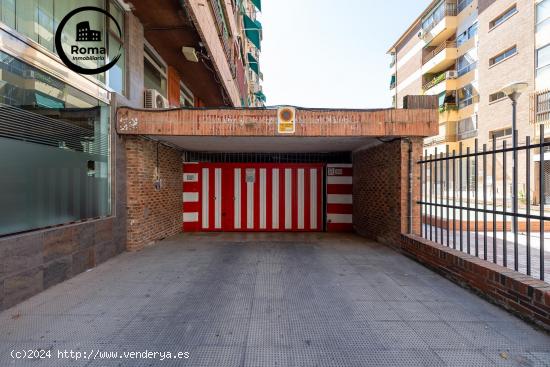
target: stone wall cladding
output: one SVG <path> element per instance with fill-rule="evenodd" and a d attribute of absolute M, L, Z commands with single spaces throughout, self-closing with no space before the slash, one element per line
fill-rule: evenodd
<path fill-rule="evenodd" d="M 151 243 L 181 232 L 182 226 L 182 160 L 180 151 L 159 143 L 138 137 L 128 137 L 126 141 L 127 173 L 127 221 L 128 233 L 127 250 L 138 250 Z M 158 151 L 159 174 L 162 181 L 162 186 L 158 191 L 154 185 L 157 163 L 157 147 Z"/>
<path fill-rule="evenodd" d="M 473 290 L 482 297 L 507 309 L 522 318 L 534 323 L 550 332 L 550 284 L 461 252 L 435 243 L 414 235 L 402 235 L 400 245 L 401 252 L 421 263 L 454 282 Z"/>
<path fill-rule="evenodd" d="M 0 240 L 0 310 L 9 308 L 41 291 L 66 280 L 97 265 L 125 250 L 124 241 L 118 241 L 117 230 L 123 231 L 122 227 L 118 229 L 115 218 L 104 219 L 63 226 L 4 238 Z"/>

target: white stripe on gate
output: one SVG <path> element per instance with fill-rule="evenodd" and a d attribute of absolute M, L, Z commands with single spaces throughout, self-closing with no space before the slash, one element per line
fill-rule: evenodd
<path fill-rule="evenodd" d="M 298 169 L 297 172 L 297 215 L 298 229 L 304 229 L 304 173 L 304 169 Z"/>
<path fill-rule="evenodd" d="M 353 223 L 352 218 L 352 214 L 342 214 L 328 213 L 327 216 L 327 221 L 331 223 Z"/>
<path fill-rule="evenodd" d="M 328 194 L 327 197 L 327 203 L 330 204 L 352 204 L 353 198 L 353 196 L 349 194 Z"/>
<path fill-rule="evenodd" d="M 272 170 L 272 229 L 279 229 L 279 169 L 276 168 Z"/>
<path fill-rule="evenodd" d="M 260 213 L 260 229 L 266 229 L 266 214 L 267 216 L 266 209 L 266 169 L 262 168 L 259 175 L 260 181 L 260 185 L 259 189 L 260 199 L 259 207 Z"/>
<path fill-rule="evenodd" d="M 202 217 L 202 229 L 208 229 L 209 225 L 209 168 L 203 168 L 202 171 L 202 209 L 201 213 Z"/>
<path fill-rule="evenodd" d="M 285 229 L 291 229 L 292 227 L 292 187 L 291 183 L 292 177 L 292 169 L 287 168 L 285 171 Z"/>
<path fill-rule="evenodd" d="M 235 229 L 240 229 L 241 227 L 241 168 L 235 168 L 234 173 L 234 225 Z"/>
<path fill-rule="evenodd" d="M 199 200 L 199 193 L 197 192 L 184 192 L 183 195 L 183 202 L 198 202 Z"/>
<path fill-rule="evenodd" d="M 221 175 L 222 171 L 221 168 L 216 168 L 215 171 L 215 228 L 220 230 L 221 226 L 221 213 L 222 209 L 221 206 L 222 200 L 221 179 Z"/>
<path fill-rule="evenodd" d="M 247 229 L 254 229 L 254 182 L 247 182 L 247 209 L 246 207 L 247 213 Z M 254 178 L 255 176 L 255 169 L 251 169 L 254 173 Z M 247 175 L 248 177 L 248 172 Z"/>
<path fill-rule="evenodd" d="M 352 176 L 328 176 L 327 179 L 327 184 L 352 184 L 353 178 Z"/>
<path fill-rule="evenodd" d="M 317 229 L 317 169 L 310 169 L 310 229 Z"/>
<path fill-rule="evenodd" d="M 198 213 L 196 212 L 185 212 L 187 213 L 183 213 L 183 222 L 186 223 L 194 222 L 198 222 Z"/>

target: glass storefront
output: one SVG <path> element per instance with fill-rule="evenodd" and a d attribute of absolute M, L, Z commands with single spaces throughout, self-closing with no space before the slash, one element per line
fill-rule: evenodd
<path fill-rule="evenodd" d="M 111 215 L 110 174 L 110 153 L 109 106 L 41 71 L 9 55 L 0 51 L 0 173 L 0 235 L 4 235 L 88 219 Z"/>
<path fill-rule="evenodd" d="M 0 0 L 0 21 L 43 46 L 52 52 L 56 52 L 54 42 L 55 32 L 62 19 L 71 11 L 82 6 L 93 6 L 105 9 L 114 17 L 121 28 L 122 35 L 119 35 L 114 22 L 109 20 L 107 25 L 105 18 L 101 13 L 90 11 L 80 13 L 71 18 L 65 29 L 74 29 L 79 22 L 87 21 L 92 29 L 99 32 L 102 36 L 99 42 L 89 42 L 90 46 L 107 48 L 107 57 L 121 53 L 121 57 L 115 66 L 107 72 L 107 76 L 103 73 L 95 75 L 97 79 L 106 84 L 118 93 L 125 94 L 125 59 L 123 43 L 124 37 L 124 12 L 113 0 L 65 0 L 61 1 L 47 0 Z M 62 41 L 64 50 L 68 52 L 70 44 L 74 44 L 75 40 L 70 32 L 65 32 Z M 75 62 L 86 68 L 98 68 L 100 60 L 79 60 Z"/>

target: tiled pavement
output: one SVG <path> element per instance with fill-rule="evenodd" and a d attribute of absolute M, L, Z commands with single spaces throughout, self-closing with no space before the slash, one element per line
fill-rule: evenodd
<path fill-rule="evenodd" d="M 550 337 L 405 257 L 383 246 L 352 235 L 304 234 L 215 234 L 179 235 L 137 253 L 124 253 L 92 270 L 54 287 L 0 314 L 0 366 L 284 366 L 550 366 Z M 92 353 L 96 351 L 189 352 L 189 359 L 106 359 L 84 360 L 57 359 L 57 350 Z M 52 358 L 39 360 L 15 360 L 10 357 L 11 350 L 37 349 L 52 350 Z"/>

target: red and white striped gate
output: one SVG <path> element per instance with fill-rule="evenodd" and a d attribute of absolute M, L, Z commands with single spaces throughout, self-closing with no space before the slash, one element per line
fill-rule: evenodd
<path fill-rule="evenodd" d="M 323 165 L 319 164 L 216 163 L 184 163 L 183 168 L 183 230 L 187 232 L 200 231 L 322 231 L 323 188 Z"/>
<path fill-rule="evenodd" d="M 352 212 L 353 214 L 353 170 L 351 164 L 327 164 L 327 176 L 326 180 L 327 184 L 327 231 L 331 232 L 348 231 L 353 231 Z"/>

